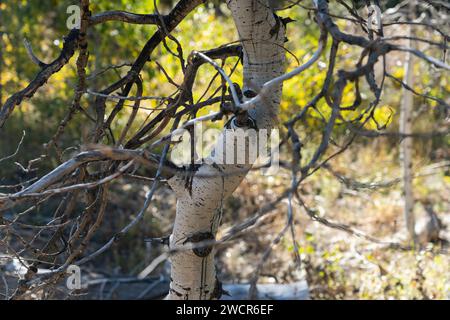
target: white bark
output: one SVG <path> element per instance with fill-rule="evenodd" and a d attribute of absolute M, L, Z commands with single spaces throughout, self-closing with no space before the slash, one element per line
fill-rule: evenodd
<path fill-rule="evenodd" d="M 412 154 L 413 142 L 412 137 L 404 137 L 400 144 L 400 159 L 403 179 L 404 213 L 404 217 L 408 234 L 411 241 L 416 241 L 415 228 L 415 219 L 413 211 L 414 203 L 412 183 Z M 400 115 L 400 132 L 403 134 L 412 134 L 412 119 L 413 97 L 413 93 L 405 88 L 403 88 Z M 413 55 L 407 51 L 405 61 L 405 72 L 404 81 L 408 87 L 414 88 Z M 412 36 L 412 29 L 409 25 L 408 32 L 408 36 Z M 407 47 L 411 47 L 412 42 L 410 39 Z"/>
<path fill-rule="evenodd" d="M 177 196 L 177 210 L 175 222 L 170 241 L 171 249 L 184 249 L 173 254 L 170 259 L 171 263 L 171 281 L 168 299 L 214 299 L 220 297 L 221 291 L 220 284 L 217 280 L 214 262 L 214 251 L 207 248 L 199 249 L 189 249 L 191 245 L 203 240 L 214 239 L 221 220 L 223 200 L 233 192 L 244 178 L 252 163 L 248 162 L 242 165 L 216 164 L 215 160 L 221 158 L 225 159 L 223 146 L 219 142 L 210 158 L 212 163 L 202 165 L 195 174 L 192 181 L 192 188 L 191 193 L 186 186 L 185 178 L 181 176 L 175 176 L 168 181 Z M 243 92 L 251 91 L 257 94 L 264 83 L 284 73 L 284 55 L 283 45 L 285 36 L 285 30 L 283 24 L 273 13 L 268 5 L 268 0 L 228 0 L 227 2 L 244 48 L 244 81 Z M 282 83 L 274 88 L 270 99 L 266 99 L 249 112 L 250 116 L 255 120 L 258 129 L 270 129 L 275 124 L 281 97 Z M 244 152 L 245 145 L 237 145 L 233 142 L 236 152 Z M 235 124 L 231 122 L 231 129 L 237 129 Z"/>

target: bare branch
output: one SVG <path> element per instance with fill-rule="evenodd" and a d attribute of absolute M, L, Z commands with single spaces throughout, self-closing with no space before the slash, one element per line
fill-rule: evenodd
<path fill-rule="evenodd" d="M 18 105 L 26 98 L 31 98 L 39 88 L 45 84 L 51 76 L 60 70 L 64 65 L 68 63 L 71 57 L 73 56 L 78 44 L 78 40 L 79 30 L 73 29 L 65 39 L 63 48 L 58 58 L 57 58 L 51 63 L 44 67 L 30 83 L 26 88 L 16 93 L 9 98 L 7 100 L 0 110 L 0 128 L 2 127 L 11 113 L 14 109 L 16 105 Z"/>
<path fill-rule="evenodd" d="M 89 19 L 89 24 L 92 26 L 106 22 L 111 21 L 119 21 L 134 24 L 148 24 L 155 25 L 159 23 L 158 15 L 154 14 L 138 14 L 125 11 L 108 11 L 106 12 L 100 13 L 93 16 Z"/>

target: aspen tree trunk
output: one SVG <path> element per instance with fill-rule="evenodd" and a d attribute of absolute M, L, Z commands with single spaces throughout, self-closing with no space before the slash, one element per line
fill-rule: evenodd
<path fill-rule="evenodd" d="M 217 280 L 214 259 L 214 250 L 209 247 L 191 249 L 194 244 L 202 241 L 214 239 L 222 217 L 222 204 L 225 198 L 231 195 L 244 178 L 253 163 L 235 164 L 222 164 L 217 160 L 225 157 L 223 144 L 218 143 L 207 163 L 201 165 L 192 178 L 191 191 L 187 186 L 185 177 L 179 175 L 170 179 L 169 184 L 177 195 L 176 219 L 170 241 L 170 249 L 180 249 L 170 257 L 171 267 L 171 277 L 170 292 L 167 299 L 219 299 L 222 293 L 221 283 Z M 243 63 L 244 73 L 243 85 L 244 99 L 248 98 L 257 93 L 264 83 L 284 73 L 284 49 L 285 29 L 283 24 L 270 8 L 268 0 L 228 0 L 227 4 L 231 12 L 244 49 Z M 272 96 L 248 113 L 254 120 L 258 129 L 270 129 L 275 125 L 281 97 L 282 84 L 272 91 Z M 232 142 L 237 154 L 244 152 L 249 142 L 239 145 L 233 138 Z M 233 120 L 228 127 L 233 130 L 239 128 Z M 250 128 L 240 128 L 245 130 Z"/>
<path fill-rule="evenodd" d="M 415 225 L 415 219 L 413 211 L 414 203 L 412 185 L 412 153 L 413 141 L 412 137 L 404 137 L 400 144 L 400 157 L 403 179 L 404 212 L 404 217 L 409 238 L 410 241 L 416 242 Z M 405 88 L 403 88 L 400 115 L 400 132 L 403 134 L 412 134 L 412 119 L 413 97 L 413 93 Z M 408 87 L 414 88 L 413 59 L 413 55 L 407 51 L 405 61 L 405 72 L 404 81 Z M 414 36 L 410 25 L 408 28 L 408 36 Z M 412 41 L 408 39 L 408 46 L 411 47 Z"/>

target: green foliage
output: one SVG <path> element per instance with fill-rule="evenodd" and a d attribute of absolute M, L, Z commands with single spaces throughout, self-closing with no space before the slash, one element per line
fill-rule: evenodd
<path fill-rule="evenodd" d="M 67 0 L 8 0 L 1 5 L 0 47 L 2 51 L 1 88 L 2 105 L 6 98 L 26 86 L 36 75 L 38 67 L 31 62 L 22 43 L 25 38 L 29 40 L 37 57 L 48 63 L 57 56 L 62 46 L 63 38 L 68 32 L 66 25 L 66 8 L 74 2 Z M 24 127 L 28 133 L 19 154 L 14 160 L 26 165 L 28 161 L 41 155 L 44 151 L 43 145 L 50 140 L 71 104 L 76 83 L 76 54 L 67 66 L 51 78 L 48 84 L 40 89 L 33 99 L 21 103 L 0 133 L 0 157 L 14 152 Z M 326 284 L 333 292 L 334 299 L 353 295 L 363 298 L 396 297 L 421 297 L 418 291 L 406 292 L 411 277 L 399 277 L 395 271 L 390 275 L 385 275 L 378 291 L 349 293 L 349 288 L 358 290 L 358 283 L 350 285 L 342 262 L 346 248 L 337 245 L 324 251 L 320 250 L 314 236 L 308 236 L 299 253 L 311 258 L 310 266 L 316 276 L 315 283 Z M 133 62 L 147 41 L 157 29 L 153 26 L 144 26 L 115 22 L 109 22 L 94 27 L 88 34 L 90 61 L 87 67 L 88 76 L 94 74 L 110 66 Z M 184 57 L 186 60 L 192 50 L 207 50 L 237 40 L 237 35 L 222 1 L 214 1 L 198 8 L 173 33 L 184 49 Z M 326 74 L 330 44 L 315 65 L 285 84 L 280 116 L 281 123 L 299 113 L 321 88 Z M 296 21 L 288 25 L 287 60 L 286 66 L 289 71 L 307 60 L 318 45 L 319 29 L 306 9 L 295 7 L 287 11 L 278 12 L 280 16 L 289 16 Z M 156 62 L 163 66 L 170 77 L 178 84 L 184 79 L 178 60 L 163 46 L 159 46 L 141 73 L 144 85 L 144 96 L 168 96 L 176 90 L 157 67 Z M 297 127 L 305 146 L 304 155 L 311 158 L 324 126 L 322 119 L 330 116 L 331 108 L 322 100 Z M 381 103 L 374 111 L 374 118 L 379 125 L 395 130 L 398 122 L 401 85 L 387 79 Z M 115 261 L 126 271 L 146 254 L 139 235 L 150 232 L 157 223 L 148 220 L 136 233 L 129 234 L 116 251 Z M 416 62 L 415 71 L 421 75 L 415 89 L 419 92 L 436 96 L 441 99 L 449 99 L 450 80 L 424 62 Z M 123 10 L 139 13 L 154 13 L 153 1 L 131 0 L 114 1 L 92 1 L 91 9 L 94 14 L 109 10 Z M 59 142 L 61 150 L 71 146 L 81 147 L 82 139 L 93 125 L 79 112 L 65 130 Z M 40 164 L 40 171 L 24 176 L 12 162 L 0 166 L 0 184 L 14 184 L 44 173 L 58 164 L 59 160 L 52 151 L 49 161 Z M 430 131 L 434 129 L 434 120 L 442 117 L 442 107 L 437 103 L 416 97 L 420 117 L 415 123 L 415 130 Z M 88 81 L 89 88 L 98 92 L 127 73 L 127 67 L 106 72 Z M 313 178 L 316 184 L 312 193 L 328 199 L 338 197 L 339 189 L 336 181 L 332 182 L 322 177 Z M 200 70 L 194 89 L 194 102 L 203 96 L 215 74 L 211 66 L 205 65 Z M 343 44 L 338 59 L 336 69 L 352 68 L 360 52 Z M 346 120 L 356 119 L 373 98 L 365 83 L 361 83 L 362 103 L 358 109 L 341 113 Z M 127 103 L 111 128 L 116 137 L 124 126 L 131 109 Z M 241 84 L 242 72 L 241 65 L 234 59 L 228 59 L 224 68 L 228 73 L 238 64 L 231 80 Z M 441 136 L 431 139 L 432 149 L 436 155 L 448 146 L 449 138 Z M 127 208 L 111 208 L 124 214 L 110 229 L 116 230 L 120 224 L 125 224 L 133 209 L 131 202 Z M 343 105 L 351 105 L 355 98 L 355 83 L 349 83 L 344 92 Z M 333 134 L 333 140 L 338 143 L 348 134 L 346 128 L 339 119 Z M 403 77 L 402 55 L 398 57 L 389 71 L 399 78 Z M 154 114 L 144 108 L 139 112 L 137 124 L 131 131 L 135 132 L 143 121 Z M 174 0 L 158 0 L 158 9 L 165 14 L 173 5 Z M 81 104 L 86 111 L 92 114 L 93 97 L 84 96 Z M 445 270 L 445 261 L 438 255 L 423 258 L 437 264 L 441 270 Z M 206 95 L 210 95 L 222 83 L 217 76 Z M 416 148 L 425 154 L 428 141 L 417 141 Z M 391 147 L 397 140 L 393 139 L 380 153 L 396 152 Z M 124 259 L 122 253 L 130 251 L 140 245 L 133 257 Z M 158 106 L 154 101 L 144 101 L 141 106 L 148 109 Z M 396 5 L 400 1 L 382 1 L 385 9 Z M 377 130 L 375 122 L 371 119 L 366 125 L 366 129 Z M 176 52 L 175 42 L 167 40 L 167 47 Z M 432 288 L 434 277 L 432 268 L 427 268 Z M 338 26 L 345 30 L 346 21 L 336 20 Z M 50 215 L 54 209 L 50 205 L 43 214 Z M 108 112 L 114 107 L 114 102 L 107 102 Z M 393 265 L 392 270 L 402 270 L 402 265 Z M 376 261 L 378 257 L 366 256 L 367 260 Z M 433 34 L 430 40 L 439 41 L 439 37 Z M 353 1 L 358 9 L 363 1 Z M 354 151 L 354 157 L 361 157 L 359 151 Z M 377 279 L 373 277 L 369 280 L 378 285 Z M 102 240 L 107 240 L 111 234 L 106 234 Z M 342 8 L 333 3 L 338 12 Z M 210 112 L 209 108 L 199 114 Z"/>

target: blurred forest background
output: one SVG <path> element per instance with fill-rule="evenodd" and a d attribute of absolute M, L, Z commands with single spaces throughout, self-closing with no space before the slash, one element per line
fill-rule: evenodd
<path fill-rule="evenodd" d="M 294 264 L 292 239 L 287 235 L 274 250 L 261 273 L 260 283 L 285 283 L 307 278 L 312 299 L 370 299 L 415 298 L 448 299 L 450 292 L 450 258 L 448 251 L 450 220 L 450 185 L 448 121 L 449 111 L 446 106 L 415 95 L 413 107 L 413 132 L 424 133 L 413 138 L 414 210 L 418 224 L 427 217 L 427 209 L 435 212 L 443 224 L 439 239 L 421 244 L 421 250 L 402 250 L 386 247 L 311 220 L 300 206 L 295 207 L 295 222 L 304 272 L 298 272 Z M 400 138 L 394 134 L 382 134 L 371 137 L 358 137 L 347 150 L 305 181 L 300 189 L 309 207 L 319 216 L 350 226 L 374 237 L 391 241 L 406 241 L 399 150 Z M 0 165 L 0 193 L 18 190 L 25 184 L 43 175 L 82 148 L 81 139 L 91 130 L 91 123 L 78 112 L 58 139 L 58 148 L 47 147 L 71 103 L 76 83 L 76 66 L 74 58 L 29 100 L 18 106 L 0 133 L 0 158 L 14 153 L 25 131 L 23 142 L 17 155 Z M 69 0 L 1 0 L 0 8 L 0 106 L 11 95 L 27 85 L 39 69 L 30 59 L 23 42 L 27 38 L 39 59 L 49 62 L 59 54 L 66 33 L 67 7 L 73 3 Z M 82 269 L 104 275 L 138 275 L 160 252 L 160 248 L 143 240 L 147 238 L 164 236 L 171 229 L 175 212 L 175 198 L 166 186 L 158 190 L 147 217 L 114 246 Z M 119 78 L 134 59 L 156 27 L 115 22 L 95 26 L 89 35 L 88 87 L 96 92 Z M 219 276 L 226 282 L 247 282 L 258 264 L 265 247 L 284 226 L 286 206 L 282 204 L 254 226 L 234 240 L 219 247 Z M 235 41 L 237 36 L 226 6 L 217 2 L 201 6 L 183 22 L 173 33 L 182 45 L 186 56 L 193 50 L 204 50 Z M 223 225 L 219 233 L 250 216 L 263 204 L 274 200 L 289 182 L 289 173 L 282 170 L 276 176 L 262 176 L 259 171 L 252 172 L 225 204 Z M 102 244 L 134 215 L 141 205 L 149 183 L 124 177 L 112 184 L 111 199 L 104 224 L 91 245 Z M 285 83 L 280 117 L 282 122 L 298 112 L 317 92 L 325 76 L 329 46 L 319 62 L 296 78 Z M 279 14 L 296 20 L 288 28 L 288 70 L 298 65 L 317 47 L 319 31 L 307 9 L 295 6 Z M 169 96 L 174 89 L 158 66 L 162 65 L 175 82 L 182 80 L 179 62 L 162 46 L 158 46 L 142 72 L 144 95 Z M 369 121 L 365 128 L 386 133 L 398 132 L 400 108 L 403 91 L 400 83 L 387 78 L 380 106 L 375 111 L 375 121 Z M 445 72 L 415 58 L 414 65 L 414 91 L 434 96 L 450 104 L 450 80 Z M 311 109 L 298 131 L 308 151 L 320 142 L 321 116 L 331 113 L 327 106 L 319 104 L 317 108 L 322 115 Z M 92 13 L 110 10 L 124 10 L 137 13 L 154 12 L 152 1 L 133 0 L 91 1 Z M 201 68 L 194 92 L 194 100 L 214 92 L 207 90 L 215 69 L 206 65 Z M 23 222 L 42 224 L 48 221 L 59 202 L 55 200 L 38 207 L 35 213 L 26 217 Z M 390 55 L 386 65 L 389 72 L 401 80 L 404 76 L 405 54 L 399 52 Z M 337 62 L 339 67 L 352 67 L 360 52 L 344 45 Z M 442 41 L 442 35 L 430 28 L 418 26 L 414 29 L 420 36 L 438 42 Z M 138 116 L 144 122 L 157 106 L 156 101 L 143 101 Z M 132 107 L 123 110 L 111 129 L 116 133 L 121 131 Z M 424 43 L 413 44 L 434 57 L 442 58 L 442 51 Z M 406 35 L 408 26 L 385 27 L 385 35 Z M 355 26 L 343 19 L 335 19 L 339 27 L 349 33 L 359 33 Z M 333 144 L 339 145 L 347 129 L 338 125 L 333 133 Z M 350 84 L 345 93 L 343 104 L 354 102 L 354 90 Z M 172 6 L 171 1 L 160 1 L 159 10 L 166 12 Z M 234 69 L 237 58 L 227 59 L 226 71 Z M 344 12 L 341 6 L 331 1 L 332 11 L 337 14 Z M 231 78 L 239 83 L 241 79 L 241 64 Z M 92 96 L 83 96 L 83 105 L 92 103 Z M 31 231 L 25 227 L 15 230 L 25 236 Z M 449 35 L 450 30 L 448 22 L 439 26 Z M 4 216 L 11 216 L 25 208 L 18 207 Z M 352 119 L 357 111 L 347 111 L 344 115 Z M 361 88 L 364 105 L 366 88 Z M 162 272 L 160 266 L 152 275 Z"/>

